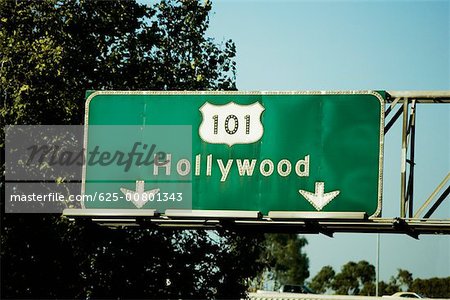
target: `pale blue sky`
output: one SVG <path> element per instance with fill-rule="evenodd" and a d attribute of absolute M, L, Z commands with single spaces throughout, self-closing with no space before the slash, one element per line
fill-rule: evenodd
<path fill-rule="evenodd" d="M 393 90 L 450 90 L 450 1 L 271 1 L 213 1 L 213 10 L 208 35 L 219 41 L 231 39 L 237 44 L 237 85 L 239 90 L 351 90 L 370 89 Z M 416 186 L 416 203 L 423 202 L 450 170 L 450 105 L 422 105 L 418 107 Z M 419 241 L 403 235 L 390 235 L 382 234 L 381 240 L 380 278 L 386 280 L 397 272 L 397 268 L 404 268 L 412 272 L 414 277 L 450 276 L 450 236 L 421 236 Z M 374 264 L 376 256 L 376 234 L 337 234 L 333 239 L 319 235 L 307 235 L 309 244 L 306 248 L 310 261 L 310 271 L 313 276 L 325 265 L 330 264 L 337 270 L 348 261 L 365 259 Z M 401 129 L 398 123 L 386 137 L 383 204 L 383 216 L 388 217 L 398 216 L 399 210 Z M 436 212 L 435 217 L 450 218 L 450 202 L 447 198 L 447 203 Z"/>

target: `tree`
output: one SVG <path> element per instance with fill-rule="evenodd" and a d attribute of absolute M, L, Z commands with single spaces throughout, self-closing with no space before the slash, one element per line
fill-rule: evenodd
<path fill-rule="evenodd" d="M 359 283 L 357 275 L 357 264 L 354 262 L 349 262 L 341 268 L 341 272 L 336 275 L 332 283 L 332 287 L 336 292 L 336 294 L 343 295 L 349 295 L 358 294 L 359 290 Z"/>
<path fill-rule="evenodd" d="M 319 293 L 324 293 L 331 289 L 337 294 L 343 295 L 347 294 L 360 295 L 375 295 L 375 267 L 366 261 L 361 261 L 357 263 L 353 262 L 349 262 L 343 266 L 340 273 L 336 274 L 331 266 L 326 266 L 321 269 L 311 281 L 310 287 Z M 382 281 L 379 282 L 379 291 L 380 295 L 391 295 L 400 291 L 409 291 L 421 294 L 428 297 L 445 298 L 450 298 L 450 277 L 445 278 L 413 279 L 413 275 L 409 271 L 402 269 L 398 269 L 397 275 L 391 277 L 388 282 Z"/>
<path fill-rule="evenodd" d="M 85 91 L 98 89 L 135 90 L 184 90 L 235 89 L 235 63 L 232 59 L 235 55 L 235 45 L 229 40 L 222 46 L 215 44 L 213 40 L 204 36 L 209 23 L 208 15 L 212 4 L 207 1 L 202 4 L 197 1 L 163 1 L 153 7 L 146 7 L 134 1 L 62 1 L 50 0 L 33 3 L 1 0 L 1 15 L 0 48 L 2 55 L 1 69 L 2 99 L 3 104 L 1 110 L 2 124 L 81 124 L 84 112 L 82 108 Z"/>
<path fill-rule="evenodd" d="M 383 281 L 380 282 L 380 293 L 383 295 L 391 295 L 399 291 L 409 291 L 421 294 L 428 297 L 442 298 L 446 298 L 450 297 L 450 277 L 444 278 L 438 278 L 422 279 L 418 278 L 414 279 L 412 273 L 406 270 L 402 269 L 398 269 L 397 277 L 391 277 L 388 283 L 386 283 Z"/>
<path fill-rule="evenodd" d="M 409 271 L 402 269 L 398 269 L 397 280 L 397 281 L 399 285 L 402 290 L 409 290 L 413 282 L 413 278 L 412 273 L 409 272 Z"/>
<path fill-rule="evenodd" d="M 396 283 L 394 277 L 391 277 L 390 281 L 387 283 L 384 281 L 380 281 L 379 284 L 379 294 L 382 295 L 391 295 L 399 291 L 399 287 Z"/>
<path fill-rule="evenodd" d="M 392 276 L 388 282 L 381 281 L 379 284 L 379 290 L 381 295 L 391 295 L 399 291 L 407 291 L 409 290 L 413 280 L 412 273 L 406 270 L 402 269 L 398 269 L 398 272 L 396 277 Z"/>
<path fill-rule="evenodd" d="M 387 283 L 382 280 L 378 284 L 378 290 L 380 295 L 388 295 L 386 296 L 392 295 L 395 293 L 399 291 L 398 286 L 394 284 L 391 280 Z"/>
<path fill-rule="evenodd" d="M 229 90 L 235 89 L 235 46 L 230 40 L 220 44 L 205 36 L 209 23 L 210 1 L 162 1 L 150 7 L 142 5 L 135 1 L 71 1 L 67 0 L 23 1 L 0 0 L 0 51 L 1 55 L 0 76 L 1 90 L 0 125 L 11 124 L 81 124 L 84 111 L 84 94 L 86 90 Z M 1 298 L 109 298 L 228 297 L 241 297 L 245 292 L 247 279 L 260 270 L 255 260 L 259 254 L 262 237 L 258 235 L 239 235 L 224 231 L 217 232 L 144 229 L 109 230 L 84 221 L 70 223 L 56 215 L 35 215 L 5 214 L 2 200 L 1 252 L 2 266 Z M 2 161 L 2 194 L 5 195 L 5 180 Z M 0 145 L 3 159 L 4 139 L 2 130 Z"/>
<path fill-rule="evenodd" d="M 336 294 L 345 295 L 367 295 L 372 294 L 372 288 L 374 291 L 375 270 L 374 266 L 363 260 L 357 263 L 353 262 L 349 262 L 342 267 L 341 272 L 337 274 L 332 282 L 331 286 L 336 292 Z"/>
<path fill-rule="evenodd" d="M 432 298 L 450 298 L 450 277 L 442 278 L 438 278 L 434 277 L 429 279 L 421 279 L 417 278 L 412 281 L 411 285 L 409 290 Z"/>
<path fill-rule="evenodd" d="M 322 294 L 326 292 L 327 290 L 332 288 L 332 281 L 335 277 L 335 273 L 334 269 L 330 266 L 324 266 L 313 278 L 309 285 L 315 292 Z"/>
<path fill-rule="evenodd" d="M 313 278 L 309 286 L 319 293 L 324 293 L 328 291 L 333 291 L 339 295 L 375 295 L 375 267 L 364 260 L 357 263 L 351 261 L 342 266 L 341 271 L 337 275 L 331 266 L 324 266 Z"/>
<path fill-rule="evenodd" d="M 296 234 L 266 234 L 260 261 L 266 266 L 255 279 L 253 283 L 253 286 L 260 289 L 265 281 L 274 281 L 274 289 L 275 289 L 284 284 L 288 284 L 303 285 L 306 278 L 309 277 L 309 260 L 307 256 L 302 250 L 303 247 L 307 245 L 307 239 Z"/>

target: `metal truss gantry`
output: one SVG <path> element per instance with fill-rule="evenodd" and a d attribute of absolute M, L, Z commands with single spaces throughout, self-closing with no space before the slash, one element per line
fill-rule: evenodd
<path fill-rule="evenodd" d="M 449 183 L 450 177 L 450 171 L 445 177 L 428 198 L 416 212 L 414 212 L 414 178 L 415 156 L 415 148 L 416 144 L 415 139 L 417 104 L 433 104 L 450 103 L 450 91 L 398 91 L 394 92 L 388 92 L 387 100 L 390 105 L 385 111 L 386 119 L 397 104 L 401 104 L 400 106 L 385 127 L 385 135 L 402 114 L 403 118 L 402 123 L 402 142 L 400 204 L 400 218 L 404 218 L 408 215 L 408 218 L 417 219 L 421 216 L 425 209 L 435 200 L 434 204 L 429 209 L 423 216 L 423 219 L 430 219 L 431 216 L 447 197 L 450 191 L 450 187 Z M 450 211 L 448 220 L 450 223 Z M 442 190 L 443 192 L 439 195 Z"/>

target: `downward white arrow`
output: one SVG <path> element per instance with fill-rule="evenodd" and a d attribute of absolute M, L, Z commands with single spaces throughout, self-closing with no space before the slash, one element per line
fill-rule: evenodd
<path fill-rule="evenodd" d="M 319 211 L 325 206 L 332 200 L 339 195 L 340 191 L 333 191 L 328 193 L 324 193 L 324 182 L 316 182 L 315 185 L 315 193 L 313 193 L 303 190 L 299 190 L 299 193 L 307 200 Z"/>
<path fill-rule="evenodd" d="M 154 196 L 159 193 L 160 189 L 154 189 L 146 191 L 144 189 L 145 184 L 144 181 L 136 181 L 136 191 L 130 190 L 122 187 L 120 190 L 126 197 L 127 200 L 132 202 L 137 208 L 142 208 L 151 198 L 152 200 Z"/>

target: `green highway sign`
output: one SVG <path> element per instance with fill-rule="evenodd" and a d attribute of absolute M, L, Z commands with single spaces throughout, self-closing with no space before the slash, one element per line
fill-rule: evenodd
<path fill-rule="evenodd" d="M 264 215 L 275 212 L 304 212 L 328 215 L 332 213 L 364 213 L 368 216 L 378 216 L 381 210 L 381 191 L 384 115 L 384 92 L 366 91 L 344 92 L 182 92 L 99 91 L 88 93 L 86 104 L 85 141 L 86 157 L 83 174 L 84 209 L 155 209 L 164 214 L 165 210 L 214 211 L 237 211 L 260 212 Z"/>

